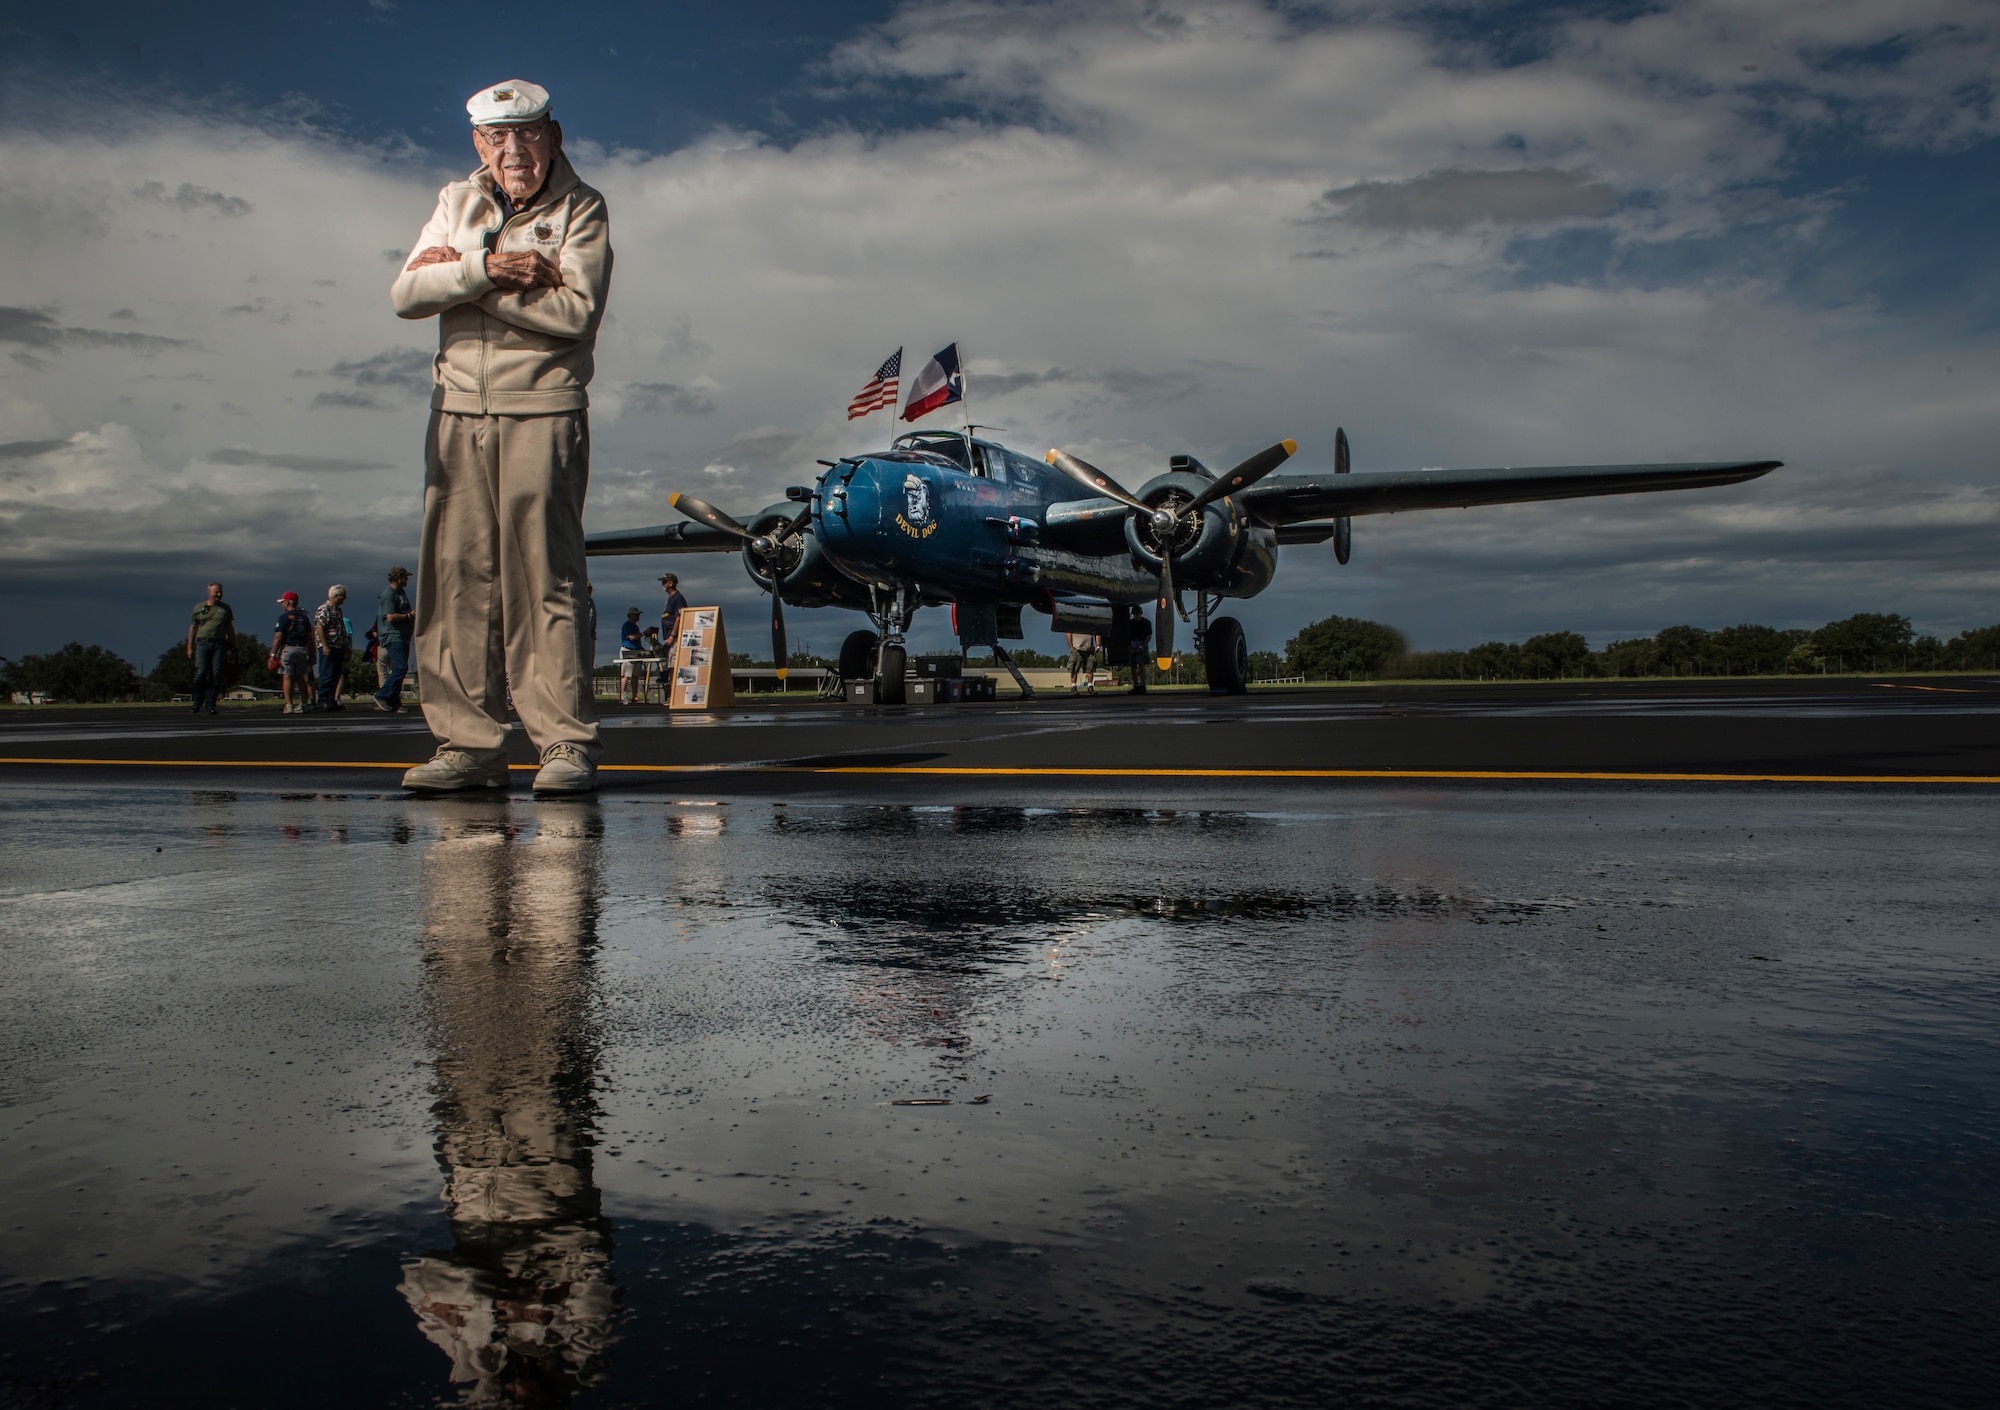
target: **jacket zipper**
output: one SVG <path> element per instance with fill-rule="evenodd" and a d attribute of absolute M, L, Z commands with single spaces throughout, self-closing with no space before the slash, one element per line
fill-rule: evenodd
<path fill-rule="evenodd" d="M 479 392 L 482 415 L 491 415 L 488 399 L 488 339 L 487 335 L 489 316 L 481 307 L 480 351 L 479 364 Z M 482 246 L 489 253 L 497 253 L 501 236 L 514 220 L 530 214 L 531 210 L 518 210 L 513 218 L 503 217 L 501 224 L 482 234 Z M 553 204 L 553 200 L 547 198 L 540 204 L 547 205 Z M 485 244 L 489 236 L 493 243 L 489 246 Z"/>
<path fill-rule="evenodd" d="M 478 388 L 482 416 L 490 414 L 488 399 L 488 343 L 487 338 L 488 316 L 483 307 L 479 310 L 481 319 Z M 486 255 L 497 252 L 500 234 L 504 231 L 506 223 L 504 217 L 501 224 L 482 233 L 481 246 Z"/>

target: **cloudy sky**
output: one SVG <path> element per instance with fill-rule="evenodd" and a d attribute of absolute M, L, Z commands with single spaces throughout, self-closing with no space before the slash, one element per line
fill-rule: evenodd
<path fill-rule="evenodd" d="M 1361 520 L 1346 569 L 1324 547 L 1287 549 L 1277 585 L 1239 610 L 1258 648 L 1331 611 L 1389 621 L 1429 648 L 1573 627 L 1599 642 L 1676 623 L 1812 625 L 1857 611 L 1900 610 L 1939 635 L 2000 620 L 2000 240 L 2000 9 L 1976 0 L 1660 0 L 1656 3 L 1260 4 L 1234 0 L 1089 0 L 437 7 L 362 0 L 119 6 L 79 2 L 0 24 L 0 596 L 0 654 L 96 640 L 150 666 L 214 574 L 252 626 L 287 586 L 311 597 L 337 578 L 372 594 L 389 562 L 414 560 L 431 325 L 394 319 L 385 293 L 443 183 L 474 165 L 461 104 L 475 86 L 520 75 L 550 87 L 578 168 L 609 197 L 618 262 L 593 395 L 592 529 L 664 522 L 676 487 L 748 512 L 831 457 L 884 443 L 888 417 L 846 424 L 845 401 L 898 344 L 912 365 L 953 339 L 967 355 L 972 417 L 1024 450 L 1060 444 L 1136 482 L 1182 450 L 1221 464 L 1286 435 L 1317 465 L 1344 424 L 1360 469 L 1779 456 L 1786 469 L 1732 490 Z M 693 594 L 761 622 L 766 610 L 733 558 L 678 559 Z M 593 568 L 604 617 L 654 601 L 658 560 L 617 559 Z M 793 635 L 829 652 L 858 617 L 793 612 Z"/>

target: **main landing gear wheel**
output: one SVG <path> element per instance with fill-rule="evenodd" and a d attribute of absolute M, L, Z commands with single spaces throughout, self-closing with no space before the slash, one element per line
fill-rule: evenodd
<path fill-rule="evenodd" d="M 905 703 L 906 648 L 901 644 L 887 643 L 880 648 L 876 696 L 877 703 L 884 705 L 901 705 Z"/>
<path fill-rule="evenodd" d="M 1230 616 L 1211 621 L 1204 640 L 1204 664 L 1211 693 L 1246 694 L 1248 689 L 1248 655 L 1246 638 L 1239 622 Z"/>
<path fill-rule="evenodd" d="M 860 630 L 852 633 L 844 639 L 838 657 L 838 670 L 842 681 L 866 680 L 875 677 L 879 638 L 873 631 Z"/>

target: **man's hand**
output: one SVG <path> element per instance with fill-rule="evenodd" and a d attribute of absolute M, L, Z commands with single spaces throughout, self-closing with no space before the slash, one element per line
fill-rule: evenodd
<path fill-rule="evenodd" d="M 559 270 L 537 251 L 499 254 L 489 252 L 485 258 L 485 273 L 497 288 L 510 291 L 521 291 L 536 287 L 562 287 L 562 278 Z"/>
<path fill-rule="evenodd" d="M 435 246 L 424 249 L 415 255 L 406 267 L 406 271 L 412 271 L 432 265 L 460 262 L 461 256 L 459 252 L 449 247 Z"/>

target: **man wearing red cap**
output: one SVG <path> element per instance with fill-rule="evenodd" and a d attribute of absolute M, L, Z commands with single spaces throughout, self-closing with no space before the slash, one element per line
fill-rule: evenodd
<path fill-rule="evenodd" d="M 440 745 L 434 758 L 403 776 L 406 788 L 436 792 L 504 786 L 507 691 L 538 754 L 537 793 L 577 793 L 593 789 L 600 742 L 593 701 L 582 513 L 588 475 L 587 387 L 612 264 L 605 202 L 567 163 L 545 89 L 512 79 L 479 92 L 466 102 L 482 167 L 447 187 L 391 292 L 394 309 L 402 318 L 439 318 L 418 578 L 416 654 L 425 718 Z"/>
<path fill-rule="evenodd" d="M 300 609 L 298 593 L 286 590 L 278 600 L 282 610 L 277 622 L 271 647 L 273 666 L 280 674 L 285 714 L 303 713 L 314 698 L 309 679 L 313 662 L 313 625 L 311 617 Z"/>

